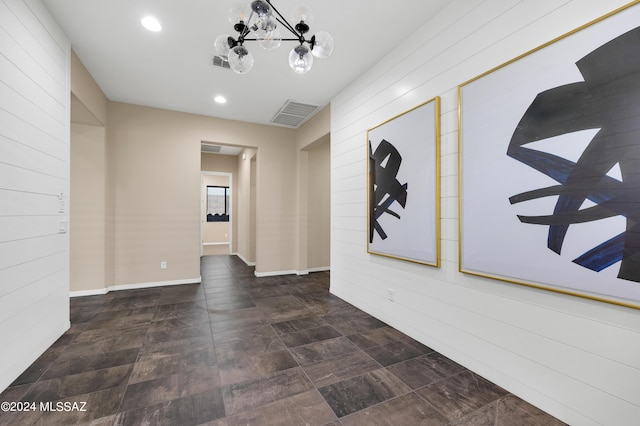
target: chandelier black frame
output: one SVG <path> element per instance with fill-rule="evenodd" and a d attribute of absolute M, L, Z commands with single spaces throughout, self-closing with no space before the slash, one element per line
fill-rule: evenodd
<path fill-rule="evenodd" d="M 254 0 L 247 6 L 236 6 L 229 12 L 229 20 L 238 34 L 236 38 L 226 34 L 220 35 L 215 42 L 217 54 L 229 62 L 230 68 L 236 72 L 242 74 L 247 72 L 253 67 L 253 56 L 243 44 L 247 41 L 258 41 L 260 46 L 267 50 L 271 50 L 279 47 L 282 41 L 295 41 L 299 44 L 291 50 L 289 57 L 289 65 L 295 72 L 303 74 L 310 70 L 313 63 L 313 57 L 324 58 L 330 56 L 333 50 L 333 39 L 330 34 L 324 31 L 318 32 L 307 39 L 312 19 L 310 7 L 302 4 L 298 5 L 294 11 L 294 21 L 298 22 L 292 26 L 269 0 Z M 295 37 L 282 38 L 280 31 L 280 25 Z M 249 38 L 252 33 L 255 38 Z"/>

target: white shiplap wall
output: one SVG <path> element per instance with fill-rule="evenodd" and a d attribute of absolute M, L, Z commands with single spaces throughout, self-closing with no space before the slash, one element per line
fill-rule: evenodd
<path fill-rule="evenodd" d="M 68 222 L 70 137 L 70 99 L 69 72 L 70 46 L 65 36 L 39 0 L 0 0 L 0 343 L 0 390 L 4 389 L 17 377 L 69 327 L 69 234 L 59 232 L 60 222 Z M 61 213 L 60 193 L 65 204 Z"/>
<path fill-rule="evenodd" d="M 336 97 L 331 103 L 332 179 L 331 291 L 341 297 L 520 396 L 572 425 L 634 425 L 640 420 L 640 311 L 458 273 L 458 138 L 457 85 L 628 3 L 622 0 L 457 0 L 415 33 L 415 37 L 393 52 Z M 366 130 L 435 96 L 442 97 L 441 165 L 442 267 L 437 269 L 366 254 Z M 395 302 L 386 299 L 389 287 L 395 290 Z"/>

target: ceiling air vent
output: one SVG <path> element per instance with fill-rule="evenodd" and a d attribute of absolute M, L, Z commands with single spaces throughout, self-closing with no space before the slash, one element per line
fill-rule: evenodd
<path fill-rule="evenodd" d="M 290 100 L 287 100 L 285 103 L 271 120 L 274 123 L 292 127 L 298 127 L 316 112 L 319 107 L 315 105 L 306 104 Z"/>
<path fill-rule="evenodd" d="M 215 66 L 227 69 L 231 69 L 230 68 L 229 62 L 221 57 L 217 55 L 213 57 L 212 61 L 212 65 Z"/>
<path fill-rule="evenodd" d="M 213 145 L 202 143 L 201 146 L 201 152 L 214 153 L 219 153 L 221 149 L 221 146 L 217 145 Z"/>

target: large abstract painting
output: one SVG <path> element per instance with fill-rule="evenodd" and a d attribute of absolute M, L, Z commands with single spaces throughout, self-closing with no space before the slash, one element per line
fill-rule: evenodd
<path fill-rule="evenodd" d="M 460 271 L 633 307 L 640 308 L 640 5 L 635 2 L 459 86 L 460 183 L 461 187 L 460 208 Z"/>
<path fill-rule="evenodd" d="M 368 252 L 390 257 L 439 267 L 440 259 L 439 226 L 439 120 L 440 98 L 436 97 L 367 131 L 368 147 Z"/>

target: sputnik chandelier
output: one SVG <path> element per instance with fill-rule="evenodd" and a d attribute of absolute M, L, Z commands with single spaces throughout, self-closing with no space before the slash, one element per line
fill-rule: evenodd
<path fill-rule="evenodd" d="M 257 41 L 260 46 L 267 50 L 273 50 L 280 46 L 282 41 L 295 41 L 299 43 L 289 53 L 289 66 L 297 73 L 303 74 L 311 69 L 314 56 L 320 58 L 326 58 L 330 56 L 333 50 L 333 37 L 325 31 L 319 31 L 309 39 L 305 38 L 313 22 L 311 11 L 307 5 L 300 4 L 295 7 L 292 16 L 292 21 L 298 23 L 292 26 L 274 6 L 270 0 L 254 0 L 248 5 L 236 5 L 229 11 L 229 21 L 234 25 L 234 29 L 238 34 L 236 38 L 224 33 L 215 39 L 215 48 L 218 55 L 229 62 L 230 68 L 237 73 L 242 74 L 246 73 L 252 68 L 254 61 L 253 56 L 243 43 L 247 41 Z M 281 27 L 292 34 L 296 38 L 282 38 Z M 252 33 L 255 38 L 248 38 Z"/>

